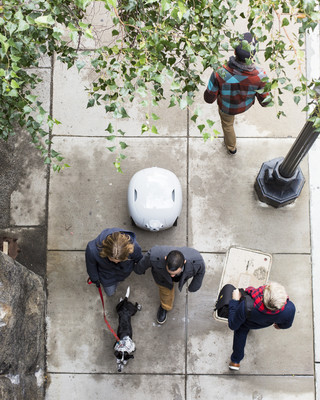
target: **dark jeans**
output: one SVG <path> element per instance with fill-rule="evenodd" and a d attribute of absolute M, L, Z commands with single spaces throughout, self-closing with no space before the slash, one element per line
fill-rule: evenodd
<path fill-rule="evenodd" d="M 238 330 L 234 331 L 233 344 L 233 352 L 231 356 L 231 361 L 235 363 L 240 363 L 240 362 L 244 357 L 244 350 L 248 333 L 250 329 L 249 329 L 245 327 L 241 326 Z"/>
<path fill-rule="evenodd" d="M 104 289 L 107 295 L 108 296 L 112 296 L 115 292 L 118 285 L 118 282 L 110 286 L 103 286 Z"/>

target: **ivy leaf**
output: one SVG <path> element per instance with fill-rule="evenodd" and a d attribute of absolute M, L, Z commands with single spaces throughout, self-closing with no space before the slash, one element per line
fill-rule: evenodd
<path fill-rule="evenodd" d="M 283 18 L 282 23 L 282 27 L 284 27 L 289 25 L 289 22 L 287 18 Z"/>
<path fill-rule="evenodd" d="M 294 96 L 294 101 L 297 105 L 299 103 L 301 99 L 300 96 Z"/>
<path fill-rule="evenodd" d="M 25 31 L 29 29 L 30 25 L 27 22 L 22 19 L 19 22 L 19 23 L 18 27 L 17 32 Z"/>
<path fill-rule="evenodd" d="M 114 151 L 116 148 L 116 146 L 111 146 L 113 147 L 107 147 L 107 148 L 110 152 L 114 152 Z"/>
<path fill-rule="evenodd" d="M 158 120 L 161 118 L 158 116 L 154 113 L 152 113 L 151 116 L 153 120 Z"/>
<path fill-rule="evenodd" d="M 206 121 L 208 125 L 210 128 L 214 125 L 214 121 L 213 121 L 209 119 L 206 120 Z"/>
<path fill-rule="evenodd" d="M 90 98 L 87 104 L 87 108 L 93 107 L 95 103 L 95 101 L 92 97 L 91 100 Z"/>
<path fill-rule="evenodd" d="M 201 134 L 202 132 L 205 127 L 205 125 L 203 124 L 199 125 L 197 127 L 199 130 Z"/>
<path fill-rule="evenodd" d="M 83 67 L 84 69 L 85 63 L 82 59 L 81 61 L 77 61 L 76 64 L 76 66 L 79 72 Z"/>
<path fill-rule="evenodd" d="M 43 25 L 41 24 L 48 25 L 53 25 L 55 22 L 51 15 L 44 15 L 46 16 L 42 16 L 38 17 L 34 20 L 36 24 Z"/>
<path fill-rule="evenodd" d="M 107 131 L 110 133 L 113 133 L 114 131 L 113 125 L 110 123 L 109 123 L 107 128 L 104 130 Z"/>
<path fill-rule="evenodd" d="M 157 134 L 159 133 L 155 125 L 152 125 L 151 130 L 152 133 Z"/>
<path fill-rule="evenodd" d="M 13 79 L 12 79 L 10 84 L 12 88 L 16 89 L 20 88 L 20 85 Z"/>
<path fill-rule="evenodd" d="M 180 83 L 175 81 L 173 81 L 170 88 L 172 91 L 175 91 L 180 89 Z"/>
<path fill-rule="evenodd" d="M 149 128 L 146 124 L 142 124 L 141 127 L 141 134 L 142 134 L 148 131 L 149 129 Z"/>
<path fill-rule="evenodd" d="M 123 149 L 124 149 L 128 147 L 128 145 L 124 142 L 120 141 L 119 144 L 122 150 Z"/>

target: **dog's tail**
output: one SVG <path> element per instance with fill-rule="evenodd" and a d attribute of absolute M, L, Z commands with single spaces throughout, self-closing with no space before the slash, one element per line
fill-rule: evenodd
<path fill-rule="evenodd" d="M 125 297 L 126 298 L 128 299 L 130 294 L 130 286 L 128 286 L 127 291 Z"/>

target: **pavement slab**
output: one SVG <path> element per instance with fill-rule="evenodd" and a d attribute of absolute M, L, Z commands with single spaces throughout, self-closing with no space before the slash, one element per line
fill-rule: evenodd
<path fill-rule="evenodd" d="M 59 61 L 55 61 L 53 80 L 54 85 L 53 96 L 53 110 L 55 118 L 59 120 L 61 124 L 54 127 L 53 131 L 54 135 L 87 136 L 106 136 L 110 134 L 106 129 L 111 122 L 115 129 L 114 135 L 119 128 L 126 133 L 126 136 L 141 136 L 141 125 L 146 122 L 145 114 L 147 113 L 151 116 L 154 112 L 160 119 L 156 121 L 150 120 L 150 125 L 155 125 L 160 135 L 173 137 L 187 135 L 187 111 L 177 108 L 179 107 L 169 108 L 170 99 L 169 92 L 170 83 L 167 83 L 165 90 L 166 100 L 161 101 L 159 107 L 150 107 L 152 98 L 137 95 L 136 99 L 131 103 L 129 101 L 124 105 L 130 118 L 118 119 L 114 119 L 111 113 L 106 114 L 103 101 L 101 101 L 101 105 L 87 108 L 89 97 L 88 93 L 84 88 L 90 88 L 97 77 L 92 66 L 90 69 L 89 57 L 83 58 L 87 63 L 86 67 L 79 71 L 76 67 L 69 68 Z M 148 101 L 148 106 L 144 107 L 140 104 L 144 100 Z M 144 133 L 144 136 L 155 136 L 151 133 Z"/>
<path fill-rule="evenodd" d="M 309 375 L 313 375 L 312 314 L 312 301 L 309 295 L 311 288 L 311 267 L 309 255 L 278 254 L 274 256 L 270 276 L 270 281 L 276 281 L 284 285 L 297 310 L 294 323 L 291 329 L 279 331 L 272 327 L 260 330 L 251 330 L 248 336 L 245 352 L 245 357 L 241 364 L 240 374 L 253 375 Z M 213 307 L 218 295 L 218 290 L 224 263 L 224 256 L 218 255 L 206 255 L 207 270 L 200 296 L 188 295 L 188 353 L 187 370 L 189 374 L 234 374 L 228 368 L 232 347 L 233 334 L 225 322 L 217 321 L 212 317 Z M 281 357 L 276 356 L 281 353 Z"/>
<path fill-rule="evenodd" d="M 307 181 L 299 198 L 295 203 L 282 208 L 276 209 L 259 201 L 253 187 L 257 175 L 263 162 L 286 154 L 293 142 L 289 139 L 279 139 L 275 140 L 263 139 L 240 139 L 238 141 L 238 153 L 234 156 L 228 155 L 223 147 L 223 140 L 217 139 L 209 143 L 205 143 L 200 139 L 190 139 L 189 178 L 189 244 L 202 252 L 225 252 L 232 245 L 259 250 L 270 253 L 310 253 L 308 170 L 306 162 L 300 163 L 303 173 Z M 290 223 L 290 229 L 284 229 Z"/>
<path fill-rule="evenodd" d="M 48 356 L 48 372 L 53 373 L 117 373 L 116 360 L 113 354 L 113 349 L 115 342 L 113 335 L 109 332 L 103 319 L 102 306 L 98 290 L 95 286 L 86 284 L 87 276 L 84 258 L 84 252 L 76 252 L 50 251 L 48 255 Z M 150 373 L 159 374 L 183 374 L 185 370 L 186 302 L 185 292 L 176 293 L 174 310 L 169 313 L 166 324 L 162 326 L 156 323 L 156 315 L 159 304 L 158 290 L 149 269 L 145 275 L 137 275 L 133 273 L 124 282 L 120 284 L 115 295 L 106 299 L 107 319 L 115 331 L 118 324 L 118 318 L 115 308 L 121 297 L 125 295 L 127 287 L 130 285 L 131 290 L 129 299 L 142 305 L 142 310 L 132 317 L 133 337 L 136 347 L 134 360 L 130 360 L 124 369 L 125 373 L 146 374 Z"/>
<path fill-rule="evenodd" d="M 84 250 L 88 242 L 97 236 L 105 227 L 122 227 L 129 230 L 133 229 L 137 234 L 138 243 L 146 250 L 157 244 L 185 245 L 186 221 L 187 204 L 184 200 L 181 215 L 178 220 L 178 225 L 166 231 L 156 232 L 145 231 L 132 226 L 127 205 L 127 192 L 129 183 L 132 176 L 141 169 L 155 166 L 169 169 L 176 174 L 180 181 L 184 199 L 186 199 L 187 171 L 186 155 L 187 151 L 187 139 L 145 138 L 127 139 L 126 143 L 130 146 L 130 152 L 127 159 L 122 162 L 123 174 L 118 173 L 112 165 L 115 155 L 106 149 L 107 144 L 104 138 L 65 138 L 55 138 L 55 146 L 61 151 L 71 167 L 58 174 L 52 173 L 50 183 L 48 248 L 55 250 Z"/>
<path fill-rule="evenodd" d="M 70 374 L 60 375 L 52 374 L 50 383 L 47 393 L 46 400 L 63 400 L 74 399 L 83 400 L 87 399 L 104 400 L 107 398 L 109 400 L 140 400 L 144 399 L 153 400 L 157 400 L 160 398 L 166 399 L 181 400 L 185 398 L 185 384 L 183 376 L 175 375 L 133 375 L 127 374 L 120 380 L 118 375 L 91 375 L 87 374 L 75 375 Z"/>
<path fill-rule="evenodd" d="M 265 400 L 314 400 L 313 387 L 313 381 L 312 377 L 264 376 L 219 376 L 193 375 L 188 377 L 187 392 L 187 400 L 205 400 L 209 399 L 232 400 L 236 397 L 240 399 Z"/>

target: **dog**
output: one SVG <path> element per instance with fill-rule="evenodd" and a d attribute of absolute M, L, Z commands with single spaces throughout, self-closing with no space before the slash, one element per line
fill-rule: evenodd
<path fill-rule="evenodd" d="M 135 351 L 135 344 L 132 339 L 132 334 L 131 317 L 136 314 L 136 312 L 141 310 L 141 305 L 136 302 L 135 304 L 131 303 L 128 299 L 130 292 L 130 287 L 128 287 L 125 298 L 120 300 L 116 307 L 119 319 L 119 323 L 117 331 L 117 335 L 120 341 L 115 343 L 114 348 L 114 354 L 116 358 L 118 372 L 122 372 L 123 368 L 127 363 L 130 358 L 134 358 L 133 352 Z"/>

